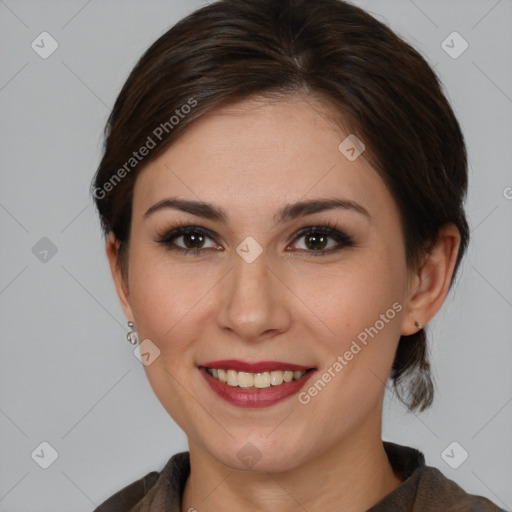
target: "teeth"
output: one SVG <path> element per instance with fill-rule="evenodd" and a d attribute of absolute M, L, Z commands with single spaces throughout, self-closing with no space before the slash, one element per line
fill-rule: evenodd
<path fill-rule="evenodd" d="M 279 385 L 283 383 L 283 376 L 284 372 L 280 371 L 271 371 L 270 374 L 270 384 L 274 386 Z"/>
<path fill-rule="evenodd" d="M 255 375 L 250 373 L 242 372 L 238 372 L 238 385 L 239 387 L 243 387 L 245 388 L 254 386 L 254 379 Z M 236 376 L 236 372 L 234 372 L 235 374 Z"/>
<path fill-rule="evenodd" d="M 215 378 L 233 387 L 250 388 L 250 387 L 263 388 L 274 386 L 300 379 L 307 371 L 293 371 L 289 370 L 283 371 L 269 371 L 257 373 L 239 372 L 232 369 L 216 369 L 206 368 L 206 371 Z"/>
<path fill-rule="evenodd" d="M 227 370 L 227 384 L 231 386 L 236 386 L 238 385 L 238 381 L 237 372 L 234 370 Z"/>
<path fill-rule="evenodd" d="M 255 374 L 253 379 L 254 383 L 254 387 L 259 388 L 267 388 L 271 386 L 271 380 L 270 373 L 268 372 L 262 372 L 264 373 L 259 373 Z"/>

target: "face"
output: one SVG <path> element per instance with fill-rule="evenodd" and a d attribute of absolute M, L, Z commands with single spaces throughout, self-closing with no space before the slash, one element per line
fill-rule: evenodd
<path fill-rule="evenodd" d="M 195 122 L 178 141 L 141 171 L 134 188 L 127 293 L 122 301 L 127 317 L 134 320 L 141 341 L 148 339 L 151 363 L 144 367 L 150 383 L 162 405 L 187 434 L 190 446 L 232 468 L 247 469 L 246 454 L 259 458 L 258 470 L 286 470 L 366 436 L 380 436 L 380 419 L 383 393 L 400 335 L 405 334 L 403 324 L 409 281 L 398 209 L 388 189 L 363 155 L 351 160 L 338 147 L 348 134 L 327 118 L 324 105 L 315 101 L 292 97 L 279 101 L 247 100 L 212 112 Z M 252 368 L 263 375 L 229 374 L 244 386 L 252 379 L 252 387 L 230 386 L 205 373 L 203 366 L 221 360 L 239 360 L 235 362 L 209 365 L 221 369 L 246 368 L 239 363 L 279 362 Z M 311 370 L 296 380 L 277 385 L 284 372 L 265 375 L 266 371 L 298 365 Z M 188 207 L 162 202 L 170 198 L 205 203 L 211 207 L 185 211 Z M 310 207 L 292 208 L 296 203 L 308 203 Z M 190 226 L 188 232 L 176 231 L 179 226 Z M 310 201 L 336 200 L 329 205 Z M 275 378 L 269 388 L 266 378 Z"/>

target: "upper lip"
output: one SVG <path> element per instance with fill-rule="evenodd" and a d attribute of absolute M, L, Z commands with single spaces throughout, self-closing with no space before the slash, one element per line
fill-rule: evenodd
<path fill-rule="evenodd" d="M 228 369 L 252 373 L 256 373 L 275 370 L 280 370 L 284 371 L 286 370 L 299 371 L 311 369 L 313 367 L 278 361 L 260 361 L 251 363 L 246 361 L 231 359 L 228 360 L 220 360 L 208 362 L 199 366 L 209 367 L 207 368 Z"/>

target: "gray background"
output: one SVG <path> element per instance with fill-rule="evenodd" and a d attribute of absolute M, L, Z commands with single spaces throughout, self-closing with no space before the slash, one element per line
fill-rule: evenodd
<path fill-rule="evenodd" d="M 0 0 L 1 67 L 0 71 L 1 147 L 0 228 L 2 232 L 0 278 L 1 343 L 0 412 L 0 512 L 89 511 L 117 490 L 153 470 L 160 470 L 173 453 L 187 449 L 186 437 L 165 412 L 151 390 L 142 367 L 125 338 L 126 324 L 111 281 L 95 211 L 87 190 L 100 158 L 103 126 L 124 79 L 142 52 L 175 22 L 203 1 L 30 1 Z M 357 2 L 412 43 L 438 71 L 465 132 L 470 156 L 470 189 L 467 205 L 473 239 L 458 282 L 436 319 L 429 325 L 437 390 L 435 406 L 421 415 L 408 414 L 391 394 L 387 395 L 383 438 L 422 449 L 429 463 L 471 492 L 487 496 L 508 511 L 512 506 L 512 370 L 512 264 L 512 167 L 510 147 L 512 139 L 512 0 L 369 0 Z M 49 32 L 60 46 L 48 59 L 42 59 L 30 46 L 43 30 Z M 458 469 L 451 469 L 440 454 L 454 440 L 470 454 Z M 455 30 L 469 43 L 469 48 L 455 60 L 440 45 Z M 46 440 L 59 454 L 48 470 L 36 464 L 50 454 L 38 447 Z M 456 447 L 451 459 L 460 458 L 462 452 Z M 58 251 L 52 254 L 46 236 Z"/>

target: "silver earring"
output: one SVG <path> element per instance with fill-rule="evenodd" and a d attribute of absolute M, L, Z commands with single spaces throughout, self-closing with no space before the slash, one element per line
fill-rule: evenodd
<path fill-rule="evenodd" d="M 131 331 L 127 333 L 127 339 L 132 345 L 136 345 L 138 342 L 138 335 L 133 322 L 129 321 L 128 325 L 131 330 Z"/>
<path fill-rule="evenodd" d="M 421 330 L 423 327 L 423 326 L 420 322 L 416 321 L 415 322 L 415 326 L 419 329 Z"/>

